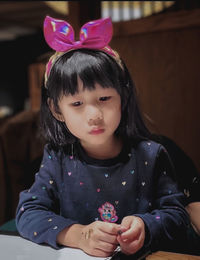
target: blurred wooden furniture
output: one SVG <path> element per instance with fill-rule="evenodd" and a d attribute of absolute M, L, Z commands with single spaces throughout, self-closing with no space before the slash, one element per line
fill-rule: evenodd
<path fill-rule="evenodd" d="M 32 183 L 34 179 L 34 176 L 38 169 L 39 166 L 38 163 L 35 169 L 35 163 L 37 159 L 42 157 L 43 152 L 44 142 L 40 136 L 38 132 L 39 117 L 39 113 L 35 111 L 22 111 L 22 112 L 8 119 L 1 125 L 0 130 L 0 203 L 1 207 L 0 214 L 0 225 L 15 217 L 16 208 L 18 203 L 20 191 L 29 188 Z"/>
<path fill-rule="evenodd" d="M 135 82 L 142 110 L 151 119 L 151 123 L 146 120 L 151 130 L 155 133 L 164 135 L 169 137 L 179 145 L 194 162 L 200 173 L 200 156 L 199 152 L 200 142 L 200 121 L 198 120 L 200 112 L 200 76 L 199 72 L 200 62 L 200 9 L 187 10 L 189 11 L 184 10 L 160 14 L 136 20 L 114 23 L 114 36 L 111 42 L 110 46 L 118 51 L 125 62 Z"/>
<path fill-rule="evenodd" d="M 28 69 L 29 87 L 30 102 L 30 106 L 32 111 L 36 111 L 39 110 L 41 101 L 41 88 L 43 83 L 45 68 L 45 64 L 41 63 L 34 63 L 36 64 L 31 64 Z"/>

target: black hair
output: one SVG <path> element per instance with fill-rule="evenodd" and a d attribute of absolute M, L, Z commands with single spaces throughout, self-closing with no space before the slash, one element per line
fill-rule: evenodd
<path fill-rule="evenodd" d="M 121 111 L 122 109 L 121 121 L 115 133 L 117 135 L 124 139 L 130 139 L 134 140 L 149 139 L 150 133 L 144 123 L 139 107 L 137 99 L 136 89 L 129 72 L 124 62 L 121 60 L 121 65 L 113 58 L 109 55 L 101 51 L 88 49 L 79 49 L 64 54 L 56 60 L 50 71 L 46 84 L 42 89 L 41 120 L 41 124 L 44 137 L 51 147 L 55 149 L 66 147 L 66 145 L 74 143 L 79 140 L 71 134 L 67 128 L 64 122 L 61 122 L 54 117 L 49 109 L 48 98 L 52 99 L 56 111 L 59 112 L 58 101 L 61 96 L 69 94 L 73 95 L 78 92 L 78 78 L 80 78 L 85 89 L 95 89 L 95 83 L 100 84 L 103 88 L 112 87 L 118 92 L 121 98 Z"/>

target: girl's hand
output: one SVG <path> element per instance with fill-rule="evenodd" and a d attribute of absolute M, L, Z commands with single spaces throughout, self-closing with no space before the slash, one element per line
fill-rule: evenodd
<path fill-rule="evenodd" d="M 138 217 L 132 216 L 126 216 L 128 217 L 124 217 L 121 224 L 121 231 L 117 237 L 117 239 L 121 247 L 122 252 L 128 255 L 136 253 L 144 244 L 145 236 L 145 225 L 142 219 Z"/>
<path fill-rule="evenodd" d="M 112 223 L 103 222 L 99 221 L 96 221 L 86 226 L 83 226 L 81 233 L 81 236 L 79 244 L 79 248 L 81 249 L 88 254 L 94 256 L 103 257 L 107 257 L 111 255 L 118 245 L 117 236 L 120 226 L 116 224 Z"/>

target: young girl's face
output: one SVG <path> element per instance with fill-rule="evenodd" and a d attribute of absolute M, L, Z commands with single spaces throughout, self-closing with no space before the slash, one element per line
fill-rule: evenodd
<path fill-rule="evenodd" d="M 115 130 L 116 130 L 120 122 L 121 118 L 121 100 L 120 96 L 117 91 L 113 88 L 103 88 L 96 82 L 94 90 L 83 89 L 83 85 L 82 81 L 78 78 L 78 92 L 74 95 L 65 95 L 61 97 L 58 103 L 61 114 L 61 118 L 65 123 L 70 132 L 79 139 L 82 145 L 99 145 L 109 141 L 113 138 Z"/>

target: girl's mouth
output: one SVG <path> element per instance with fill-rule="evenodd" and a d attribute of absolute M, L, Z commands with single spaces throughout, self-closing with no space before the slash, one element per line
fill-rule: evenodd
<path fill-rule="evenodd" d="M 94 129 L 90 131 L 89 134 L 94 135 L 102 134 L 105 130 L 103 129 Z"/>

